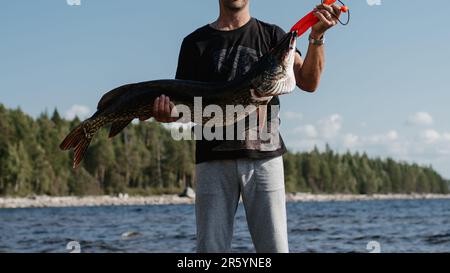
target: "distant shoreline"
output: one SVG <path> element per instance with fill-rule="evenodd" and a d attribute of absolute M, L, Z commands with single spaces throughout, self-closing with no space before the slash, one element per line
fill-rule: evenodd
<path fill-rule="evenodd" d="M 85 207 L 108 206 L 123 206 L 146 205 L 167 205 L 194 204 L 194 198 L 180 197 L 176 195 L 135 196 L 119 195 L 121 196 L 97 196 L 75 197 L 71 196 L 65 197 L 36 196 L 23 198 L 7 197 L 0 198 L 0 209 L 5 208 L 38 208 L 61 207 Z M 435 199 L 450 199 L 450 194 L 445 195 L 441 194 L 385 194 L 363 195 L 341 194 L 320 194 L 298 193 L 288 193 L 286 197 L 288 202 L 334 202 L 357 201 L 388 200 L 412 200 Z"/>

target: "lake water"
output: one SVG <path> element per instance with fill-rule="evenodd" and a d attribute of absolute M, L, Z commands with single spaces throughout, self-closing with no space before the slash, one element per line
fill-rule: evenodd
<path fill-rule="evenodd" d="M 162 205 L 160 206 L 149 206 L 73 208 L 15 209 L 0 209 L 0 252 L 67 252 L 66 247 L 70 241 L 78 241 L 82 252 L 195 252 L 195 228 L 194 207 L 190 205 Z M 396 200 L 394 201 L 325 202 L 288 203 L 288 224 L 290 248 L 291 252 L 368 252 L 366 247 L 371 240 L 380 246 L 382 252 L 450 252 L 450 200 Z M 254 252 L 249 233 L 246 224 L 242 206 L 240 206 L 236 218 L 233 246 L 233 252 Z"/>

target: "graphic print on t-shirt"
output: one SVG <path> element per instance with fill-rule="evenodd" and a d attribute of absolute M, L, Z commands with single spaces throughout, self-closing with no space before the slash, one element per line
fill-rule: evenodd
<path fill-rule="evenodd" d="M 218 50 L 213 53 L 213 63 L 216 73 L 224 76 L 229 82 L 237 77 L 246 74 L 251 68 L 252 64 L 254 64 L 263 55 L 254 49 L 239 45 L 240 46 L 235 47 L 231 47 Z"/>

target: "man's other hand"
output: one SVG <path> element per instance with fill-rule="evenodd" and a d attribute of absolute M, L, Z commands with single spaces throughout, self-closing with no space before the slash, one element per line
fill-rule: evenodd
<path fill-rule="evenodd" d="M 323 35 L 326 31 L 334 26 L 339 22 L 338 19 L 340 17 L 341 13 L 340 7 L 336 4 L 330 5 L 320 4 L 322 5 L 318 5 L 314 11 L 315 16 L 319 19 L 319 22 L 312 27 L 312 33 L 313 38 L 318 38 Z"/>
<path fill-rule="evenodd" d="M 166 123 L 174 122 L 178 120 L 180 118 L 176 117 L 172 117 L 171 114 L 175 107 L 174 103 L 170 101 L 169 97 L 165 96 L 166 95 L 161 95 L 161 96 L 155 99 L 153 107 L 153 117 L 154 117 L 156 121 Z M 149 116 L 144 116 L 139 118 L 142 121 L 146 120 L 150 118 Z"/>

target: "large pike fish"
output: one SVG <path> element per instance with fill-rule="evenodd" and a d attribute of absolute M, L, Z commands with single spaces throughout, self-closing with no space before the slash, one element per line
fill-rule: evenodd
<path fill-rule="evenodd" d="M 159 80 L 130 84 L 119 87 L 105 94 L 99 102 L 96 113 L 84 121 L 73 130 L 69 134 L 60 145 L 61 150 L 74 150 L 73 168 L 77 167 L 81 161 L 95 133 L 104 126 L 111 124 L 109 137 L 113 137 L 119 133 L 135 118 L 152 116 L 153 110 L 153 103 L 156 98 L 163 94 L 169 97 L 175 105 L 185 105 L 189 107 L 192 113 L 190 120 L 199 121 L 205 125 L 210 118 L 193 116 L 200 111 L 194 111 L 194 97 L 202 97 L 202 105 L 217 105 L 224 109 L 228 105 L 241 105 L 245 107 L 251 105 L 258 107 L 267 104 L 273 97 L 291 92 L 296 86 L 293 68 L 296 48 L 297 32 L 288 32 L 280 41 L 277 46 L 259 59 L 246 74 L 232 81 L 223 83 L 210 83 L 180 80 Z M 245 112 L 233 116 L 233 123 L 245 118 L 250 112 Z"/>

